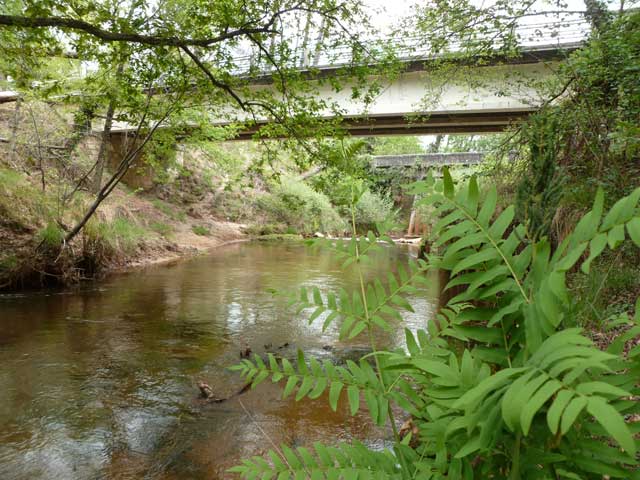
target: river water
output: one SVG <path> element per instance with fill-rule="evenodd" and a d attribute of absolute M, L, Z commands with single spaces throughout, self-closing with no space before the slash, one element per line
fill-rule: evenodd
<path fill-rule="evenodd" d="M 297 243 L 243 243 L 222 247 L 208 255 L 181 262 L 110 277 L 107 281 L 84 284 L 76 289 L 0 296 L 0 479 L 206 479 L 233 478 L 224 472 L 244 457 L 265 454 L 274 444 L 309 445 L 318 440 L 330 443 L 358 439 L 380 449 L 390 434 L 371 425 L 365 411 L 350 418 L 345 404 L 332 413 L 325 396 L 315 401 L 281 400 L 281 387 L 268 381 L 250 391 L 221 404 L 206 404 L 198 399 L 197 380 L 205 380 L 221 398 L 232 395 L 244 382 L 226 368 L 239 361 L 239 352 L 248 346 L 258 355 L 268 350 L 292 353 L 298 348 L 317 358 L 330 358 L 356 351 L 363 341 L 339 342 L 337 328 L 321 332 L 321 320 L 309 326 L 304 313 L 297 316 L 282 298 L 269 292 L 295 289 L 298 285 L 317 286 L 324 292 L 338 287 L 353 288 L 357 280 L 352 268 L 343 273 L 338 262 L 330 253 L 313 251 Z M 410 299 L 417 313 L 406 315 L 404 324 L 378 338 L 379 343 L 390 347 L 403 345 L 403 328 L 424 328 L 434 308 L 435 290 L 422 292 Z M 407 248 L 387 248 L 366 271 L 367 276 L 385 273 L 411 256 Z"/>

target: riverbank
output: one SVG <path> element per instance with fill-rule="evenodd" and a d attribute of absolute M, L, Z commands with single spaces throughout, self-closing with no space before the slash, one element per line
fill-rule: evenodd
<path fill-rule="evenodd" d="M 186 206 L 165 201 L 150 193 L 138 193 L 123 186 L 117 188 L 99 209 L 95 216 L 73 242 L 66 244 L 59 241 L 84 210 L 88 195 L 83 194 L 80 201 L 59 216 L 59 197 L 40 192 L 28 176 L 12 170 L 1 170 L 0 175 L 0 290 L 14 290 L 72 284 L 85 279 L 101 278 L 112 272 L 132 269 L 200 254 L 230 242 L 246 239 L 243 224 L 222 219 L 206 204 L 192 203 Z"/>

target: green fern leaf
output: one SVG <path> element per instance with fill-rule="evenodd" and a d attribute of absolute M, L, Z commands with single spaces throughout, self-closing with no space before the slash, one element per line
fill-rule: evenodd
<path fill-rule="evenodd" d="M 635 457 L 636 453 L 636 449 L 635 442 L 623 418 L 614 407 L 610 405 L 603 399 L 599 397 L 590 397 L 586 406 L 588 411 L 600 424 L 618 443 L 631 457 Z"/>
<path fill-rule="evenodd" d="M 558 431 L 560 420 L 564 410 L 575 394 L 572 390 L 563 390 L 558 393 L 547 413 L 547 423 L 551 432 L 555 435 Z"/>

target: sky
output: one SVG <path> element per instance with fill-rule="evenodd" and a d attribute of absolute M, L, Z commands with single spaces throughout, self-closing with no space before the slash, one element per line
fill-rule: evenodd
<path fill-rule="evenodd" d="M 420 0 L 365 0 L 371 9 L 372 19 L 373 23 L 383 31 L 391 27 L 402 18 L 410 16 L 414 5 Z M 585 5 L 583 0 L 565 0 L 566 5 L 562 10 L 575 11 L 582 11 L 586 9 Z M 536 11 L 554 10 L 558 10 L 554 1 L 545 1 L 541 0 L 535 8 Z M 420 139 L 422 144 L 426 147 L 434 141 L 435 136 L 421 136 Z M 609 1 L 611 10 L 619 8 L 619 1 Z M 540 17 L 533 17 L 526 20 L 532 23 L 541 22 Z M 490 3 L 490 0 L 477 0 L 478 5 L 482 4 L 486 5 Z"/>
<path fill-rule="evenodd" d="M 390 26 L 395 22 L 404 17 L 411 15 L 413 5 L 423 3 L 419 0 L 365 0 L 370 7 L 373 14 L 373 21 L 381 28 L 385 28 Z M 581 11 L 585 9 L 585 5 L 583 0 L 563 0 L 568 5 L 563 9 L 570 10 L 577 10 Z M 536 10 L 557 10 L 554 0 L 539 0 L 537 4 Z M 620 0 L 608 0 L 611 9 L 618 9 L 620 4 Z M 488 5 L 492 2 L 489 0 L 477 0 L 473 3 Z"/>

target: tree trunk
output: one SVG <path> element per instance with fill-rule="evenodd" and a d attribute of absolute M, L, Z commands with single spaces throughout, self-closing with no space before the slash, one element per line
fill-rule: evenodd
<path fill-rule="evenodd" d="M 9 153 L 10 163 L 14 166 L 16 165 L 17 157 L 17 138 L 20 120 L 20 115 L 22 100 L 19 96 L 16 101 L 13 118 L 11 126 L 11 133 L 10 138 Z"/>
<path fill-rule="evenodd" d="M 93 181 L 93 191 L 97 192 L 101 189 L 102 179 L 107 157 L 108 149 L 111 138 L 111 132 L 116 105 L 116 98 L 112 95 L 108 105 L 98 156 L 96 164 L 96 169 Z M 125 64 L 125 60 L 121 59 L 117 67 L 115 74 L 115 80 L 116 85 L 120 83 L 122 75 L 124 71 Z"/>
<path fill-rule="evenodd" d="M 96 169 L 94 175 L 92 188 L 94 192 L 100 191 L 102 184 L 102 179 L 107 156 L 108 149 L 111 138 L 111 132 L 115 110 L 115 100 L 113 99 L 109 102 L 99 150 L 96 165 Z"/>
<path fill-rule="evenodd" d="M 430 153 L 438 153 L 440 149 L 444 135 L 440 134 L 438 134 L 433 144 L 430 145 L 429 150 Z"/>
<path fill-rule="evenodd" d="M 68 243 L 80 232 L 95 213 L 97 209 L 119 183 L 130 167 L 132 163 L 153 136 L 157 130 L 174 110 L 174 106 L 171 106 L 159 120 L 154 125 L 141 142 L 137 142 L 138 138 L 137 133 L 131 148 L 125 153 L 124 157 L 116 170 L 109 179 L 104 186 L 99 189 L 94 200 L 81 219 L 67 234 L 64 241 Z M 138 133 L 143 123 L 139 123 L 137 131 Z M 146 112 L 143 116 L 143 121 L 146 117 Z"/>

